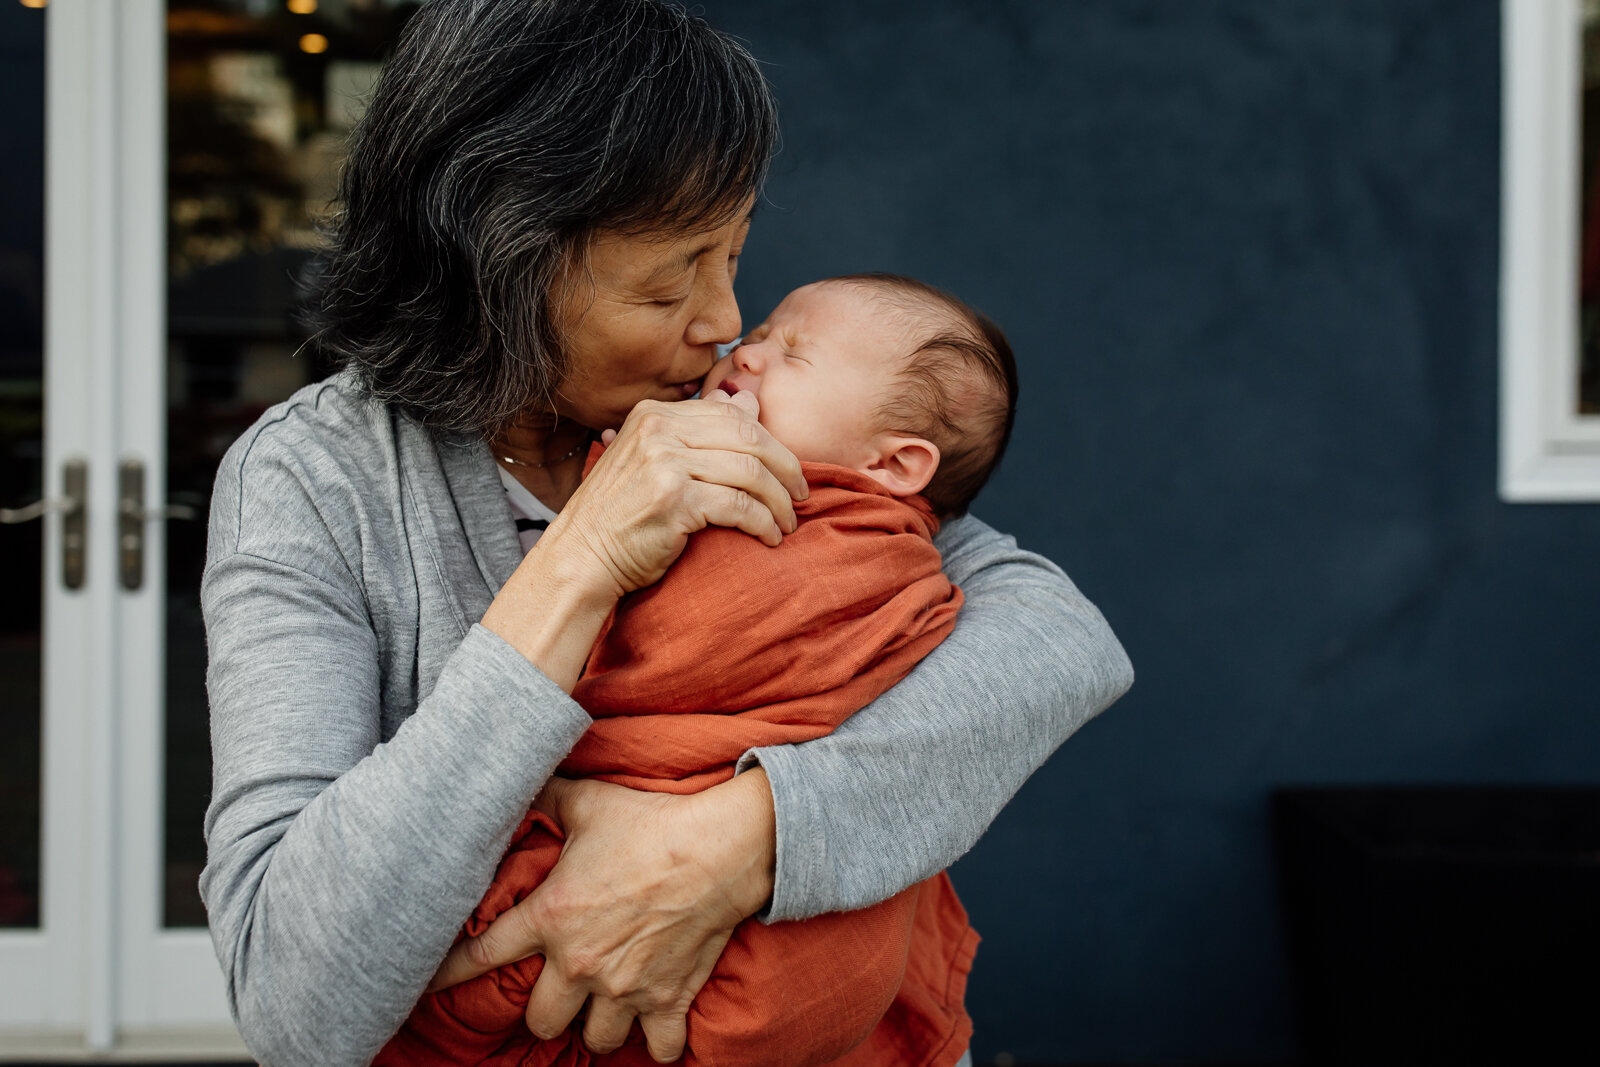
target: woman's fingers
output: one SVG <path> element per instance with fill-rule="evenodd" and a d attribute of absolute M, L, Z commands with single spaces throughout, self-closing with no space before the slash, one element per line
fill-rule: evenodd
<path fill-rule="evenodd" d="M 757 422 L 749 404 L 704 400 L 636 408 L 614 446 L 628 466 L 654 468 L 660 477 L 652 486 L 665 496 L 663 507 L 675 494 L 697 520 L 743 529 L 768 541 L 768 526 L 755 516 L 745 514 L 745 509 L 766 511 L 779 531 L 793 531 L 797 525 L 792 502 L 809 494 L 797 459 Z M 701 491 L 700 486 L 713 488 L 712 492 Z"/>
<path fill-rule="evenodd" d="M 601 1054 L 612 1052 L 621 1046 L 628 1036 L 635 1014 L 632 1009 L 613 999 L 595 994 L 590 1000 L 583 1035 L 584 1042 L 590 1051 Z"/>
<path fill-rule="evenodd" d="M 564 829 L 567 841 L 553 871 L 525 902 L 539 903 L 539 922 L 550 948 L 526 1015 L 531 1029 L 542 1037 L 566 1026 L 590 994 L 583 1040 L 596 1051 L 623 1040 L 637 1015 L 654 1059 L 669 1063 L 683 1054 L 687 1011 L 712 971 L 736 924 L 760 907 L 770 893 L 773 840 L 770 796 L 763 772 L 758 770 L 690 797 L 641 792 L 602 782 L 552 780 L 534 803 Z"/>
<path fill-rule="evenodd" d="M 714 390 L 700 401 L 660 404 L 645 410 L 646 414 L 682 416 L 673 427 L 673 433 L 683 443 L 692 448 L 745 453 L 757 459 L 774 477 L 792 499 L 806 499 L 808 491 L 798 460 L 789 449 L 776 441 L 758 420 L 759 408 L 754 394 L 743 392 L 730 397 L 720 390 Z"/>
<path fill-rule="evenodd" d="M 533 907 L 525 900 L 496 918 L 483 933 L 453 946 L 428 986 L 428 993 L 440 990 L 474 978 L 499 966 L 515 962 L 544 951 L 544 945 L 533 920 Z"/>
<path fill-rule="evenodd" d="M 742 408 L 753 417 L 759 416 L 759 403 L 753 393 L 745 392 L 735 395 L 731 395 L 720 387 L 703 394 L 702 399 L 711 400 L 730 404 Z"/>
<path fill-rule="evenodd" d="M 588 995 L 586 988 L 569 980 L 547 961 L 532 990 L 525 1014 L 526 1023 L 530 1031 L 541 1040 L 551 1040 L 563 1033 L 583 1007 Z"/>
<path fill-rule="evenodd" d="M 691 479 L 709 486 L 729 489 L 754 501 L 773 518 L 776 525 L 786 532 L 793 532 L 797 525 L 792 499 L 788 490 L 763 463 L 750 454 L 718 450 L 695 449 L 687 454 L 684 469 Z"/>
<path fill-rule="evenodd" d="M 613 442 L 523 564 L 592 598 L 601 591 L 617 596 L 654 583 L 682 551 L 690 535 L 709 524 L 739 529 L 773 546 L 797 526 L 792 499 L 804 499 L 808 492 L 797 459 L 753 417 L 751 403 L 699 400 L 670 403 L 646 401 L 636 405 Z"/>
<path fill-rule="evenodd" d="M 658 1063 L 670 1063 L 680 1058 L 686 1046 L 686 1014 L 646 1014 L 639 1017 L 651 1057 Z"/>
<path fill-rule="evenodd" d="M 689 511 L 700 518 L 702 524 L 736 528 L 759 539 L 772 548 L 781 543 L 784 531 L 770 510 L 747 493 L 724 485 L 696 482 L 685 488 L 685 504 Z M 788 529 L 792 532 L 796 523 L 790 512 Z"/>

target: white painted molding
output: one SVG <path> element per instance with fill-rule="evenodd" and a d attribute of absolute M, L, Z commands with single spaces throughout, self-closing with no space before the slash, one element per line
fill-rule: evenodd
<path fill-rule="evenodd" d="M 1600 501 L 1600 416 L 1577 416 L 1575 363 L 1578 349 L 1578 154 L 1582 29 L 1580 0 L 1503 0 L 1502 223 L 1500 344 L 1501 378 L 1500 495 L 1507 502 L 1561 502 Z"/>
<path fill-rule="evenodd" d="M 93 1050 L 85 1044 L 82 1034 L 71 1030 L 13 1030 L 7 1032 L 4 1043 L 0 1045 L 0 1062 L 116 1063 L 121 1062 L 173 1064 L 187 1062 L 247 1061 L 254 1058 L 231 1026 L 209 1027 L 123 1029 L 116 1046 L 108 1050 Z"/>

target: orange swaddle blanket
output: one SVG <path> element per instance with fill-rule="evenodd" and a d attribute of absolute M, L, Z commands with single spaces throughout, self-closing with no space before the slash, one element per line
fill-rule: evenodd
<path fill-rule="evenodd" d="M 812 495 L 796 507 L 800 527 L 775 550 L 738 531 L 710 528 L 692 536 L 684 553 L 659 583 L 625 597 L 603 629 L 574 695 L 596 720 L 557 773 L 663 792 L 692 793 L 731 778 L 738 758 L 748 749 L 821 738 L 904 676 L 952 629 L 962 595 L 945 577 L 931 537 L 938 524 L 922 498 L 895 499 L 862 474 L 829 465 L 803 464 Z M 686 1065 L 736 1067 L 845 1063 L 855 1065 L 953 1065 L 967 1048 L 972 1029 L 962 1002 L 977 938 L 946 876 L 942 873 L 874 907 L 796 922 L 740 924 L 689 1011 Z M 559 1039 L 541 1043 L 525 1029 L 524 1009 L 544 959 L 536 956 L 424 998 L 375 1062 L 383 1067 L 429 1064 L 652 1065 L 637 1024 L 624 1047 L 604 1056 L 587 1052 L 576 1025 Z M 519 828 L 487 894 L 465 926 L 462 936 L 474 936 L 539 885 L 560 856 L 562 830 L 543 814 L 531 811 Z"/>

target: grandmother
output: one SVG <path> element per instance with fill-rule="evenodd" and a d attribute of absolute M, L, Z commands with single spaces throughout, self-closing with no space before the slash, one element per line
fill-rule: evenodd
<path fill-rule="evenodd" d="M 568 695 L 616 599 L 661 577 L 696 529 L 718 523 L 775 545 L 796 526 L 791 502 L 807 493 L 797 462 L 743 407 L 692 398 L 717 349 L 741 329 L 732 284 L 776 135 L 774 104 L 751 56 L 700 20 L 654 0 L 432 0 L 411 20 L 351 146 L 331 248 L 311 300 L 316 344 L 346 369 L 267 412 L 230 450 L 217 476 L 204 587 L 215 770 L 202 889 L 235 1016 L 252 1051 L 270 1066 L 364 1064 L 396 1030 L 432 978 L 446 984 L 537 952 L 548 961 L 527 1009 L 531 1029 L 552 1037 L 583 1012 L 584 1041 L 598 1052 L 618 1047 L 637 1018 L 658 1061 L 682 1053 L 685 1012 L 738 921 L 795 919 L 879 902 L 955 861 L 1055 746 L 1131 684 L 1129 663 L 1101 617 L 1057 568 L 970 517 L 947 524 L 937 544 L 967 598 L 958 629 L 902 683 L 824 740 L 748 753 L 731 782 L 683 797 L 550 778 L 590 720 Z M 534 796 L 568 831 L 568 844 L 549 881 L 478 940 L 450 945 L 489 881 L 511 833 Z M 584 452 L 606 430 L 616 441 L 580 485 Z M 515 523 L 501 470 L 528 503 Z M 531 515 L 550 517 L 529 551 Z"/>

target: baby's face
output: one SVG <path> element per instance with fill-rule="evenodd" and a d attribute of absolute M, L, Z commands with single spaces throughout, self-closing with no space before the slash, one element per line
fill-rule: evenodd
<path fill-rule="evenodd" d="M 758 400 L 760 422 L 799 459 L 861 469 L 872 460 L 875 433 L 872 414 L 893 384 L 893 376 L 909 341 L 871 301 L 866 293 L 841 283 L 814 283 L 791 292 L 765 321 L 745 335 L 741 344 L 715 364 L 702 385 L 702 395 L 719 388 L 730 394 L 749 392 Z"/>

